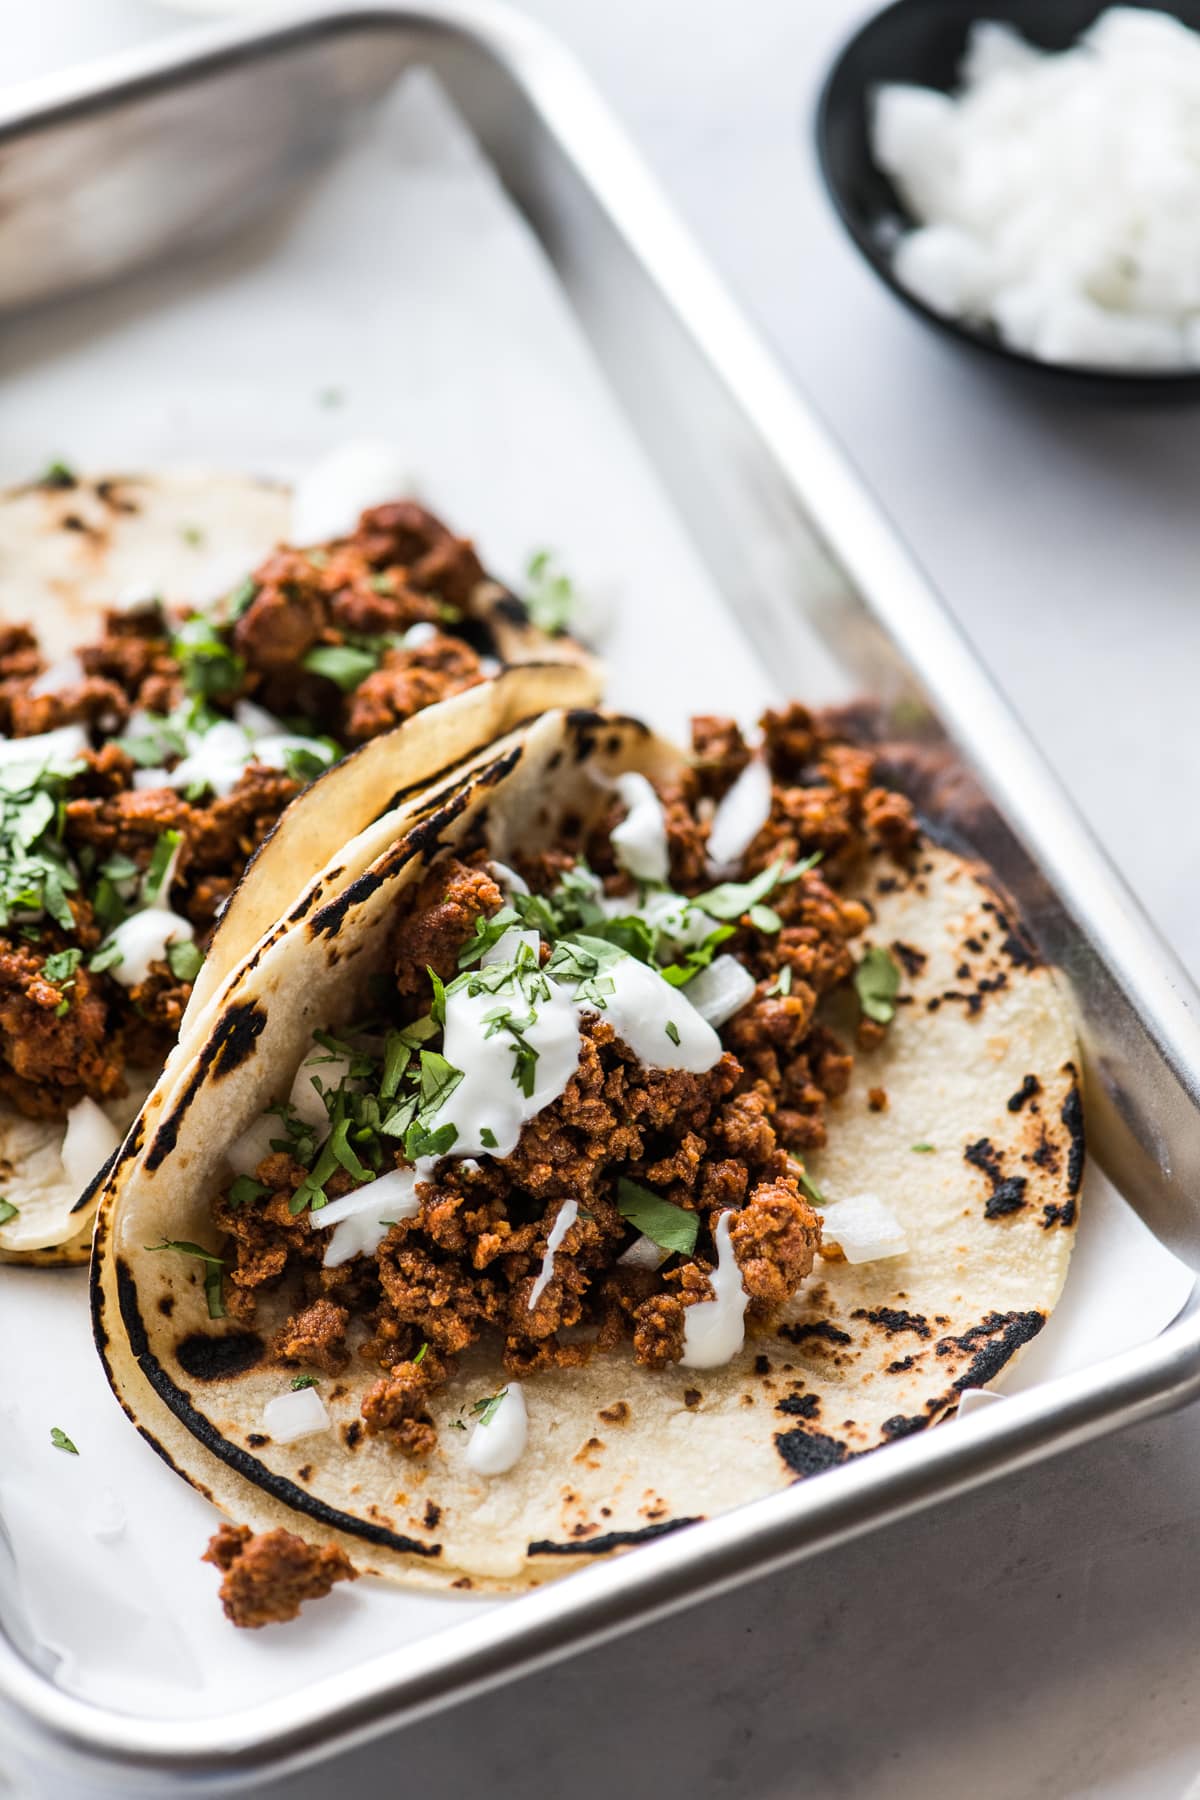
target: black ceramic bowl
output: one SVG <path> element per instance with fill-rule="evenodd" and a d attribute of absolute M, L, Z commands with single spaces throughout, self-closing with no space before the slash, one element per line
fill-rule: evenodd
<path fill-rule="evenodd" d="M 892 184 L 873 162 L 868 139 L 868 104 L 874 88 L 889 82 L 913 83 L 949 91 L 956 87 L 969 29 L 976 20 L 998 20 L 1014 26 L 1029 42 L 1051 51 L 1069 48 L 1106 8 L 1108 0 L 898 0 L 867 22 L 840 52 L 822 88 L 817 111 L 817 148 L 824 181 L 840 218 L 866 260 L 897 297 L 935 329 L 997 361 L 1048 381 L 1112 397 L 1162 398 L 1200 395 L 1200 370 L 1123 370 L 1045 363 L 1003 344 L 991 326 L 964 322 L 941 315 L 906 290 L 894 277 L 886 244 L 887 223 L 908 221 Z M 1200 32 L 1200 0 L 1121 0 L 1168 13 Z"/>

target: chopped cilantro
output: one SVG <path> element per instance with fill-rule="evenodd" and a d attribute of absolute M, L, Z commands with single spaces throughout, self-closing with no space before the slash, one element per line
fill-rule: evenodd
<path fill-rule="evenodd" d="M 935 1151 L 936 1145 L 926 1141 L 921 1141 L 913 1144 L 910 1148 L 913 1152 L 920 1153 L 930 1153 Z"/>
<path fill-rule="evenodd" d="M 51 1427 L 50 1438 L 53 1447 L 74 1455 L 79 1455 L 77 1447 L 71 1439 L 58 1426 Z"/>
<path fill-rule="evenodd" d="M 204 962 L 203 953 L 193 940 L 185 939 L 169 943 L 166 948 L 166 957 L 172 973 L 179 982 L 194 982 Z"/>
<path fill-rule="evenodd" d="M 331 680 L 344 692 L 352 691 L 379 666 L 380 654 L 348 644 L 336 645 L 320 645 L 307 652 L 302 661 L 302 667 L 308 671 Z"/>
<path fill-rule="evenodd" d="M 332 740 L 320 739 L 308 744 L 295 744 L 285 745 L 283 752 L 286 771 L 291 778 L 299 783 L 306 784 L 314 780 L 326 771 L 341 756 L 340 748 Z"/>
<path fill-rule="evenodd" d="M 734 934 L 735 926 L 722 923 L 697 946 L 687 952 L 683 963 L 672 963 L 660 968 L 659 973 L 673 986 L 684 987 L 704 968 L 710 965 L 718 947 Z"/>
<path fill-rule="evenodd" d="M 43 488 L 58 489 L 71 489 L 78 485 L 78 479 L 74 471 L 64 460 L 56 458 L 49 463 L 35 484 Z"/>
<path fill-rule="evenodd" d="M 423 1341 L 415 1357 L 412 1359 L 414 1366 L 420 1365 L 430 1347 L 427 1341 Z"/>
<path fill-rule="evenodd" d="M 163 1240 L 160 1244 L 144 1246 L 147 1251 L 160 1251 L 169 1250 L 198 1259 L 205 1265 L 204 1284 L 209 1318 L 220 1318 L 226 1316 L 222 1288 L 222 1271 L 225 1263 L 221 1256 L 187 1240 Z"/>
<path fill-rule="evenodd" d="M 446 996 L 445 987 L 439 975 L 431 966 L 426 966 L 433 992 L 433 996 L 430 1007 L 430 1015 L 436 1024 L 444 1028 L 446 1017 Z"/>
<path fill-rule="evenodd" d="M 479 1136 L 481 1144 L 486 1148 L 490 1149 L 494 1149 L 498 1146 L 498 1141 L 494 1131 L 489 1127 L 485 1126 L 480 1128 Z"/>
<path fill-rule="evenodd" d="M 101 945 L 89 960 L 89 968 L 92 972 L 99 973 L 118 966 L 123 960 L 123 953 L 117 943 L 110 941 Z"/>
<path fill-rule="evenodd" d="M 789 867 L 781 858 L 746 882 L 726 882 L 697 896 L 693 904 L 716 918 L 735 921 L 752 912 L 777 886 L 791 883 L 819 863 L 822 853 L 818 852 Z M 762 911 L 770 916 L 770 922 L 759 925 L 759 929 L 775 931 L 779 928 L 778 916 L 768 907 Z"/>
<path fill-rule="evenodd" d="M 700 1223 L 699 1215 L 678 1206 L 628 1178 L 621 1178 L 618 1183 L 618 1210 L 639 1231 L 663 1249 L 689 1256 L 694 1249 Z"/>
<path fill-rule="evenodd" d="M 230 622 L 237 622 L 249 608 L 257 594 L 257 586 L 252 577 L 246 577 L 228 596 L 225 603 L 225 612 Z"/>
<path fill-rule="evenodd" d="M 900 984 L 900 970 L 887 950 L 880 946 L 874 946 L 867 951 L 854 973 L 854 983 L 864 1015 L 877 1023 L 886 1024 L 895 1016 L 895 1000 Z"/>
<path fill-rule="evenodd" d="M 51 954 L 45 960 L 42 971 L 43 976 L 51 985 L 64 989 L 73 984 L 74 977 L 82 958 L 83 952 L 75 947 Z"/>
<path fill-rule="evenodd" d="M 223 639 L 212 621 L 202 614 L 192 614 L 178 629 L 172 643 L 173 653 L 181 665 L 186 689 L 192 700 L 206 701 L 214 697 L 232 695 L 238 688 L 244 673 L 244 664 Z"/>
<path fill-rule="evenodd" d="M 13 1219 L 19 1216 L 19 1208 L 12 1203 L 6 1198 L 0 1196 L 0 1226 L 8 1223 Z"/>
<path fill-rule="evenodd" d="M 319 1383 L 318 1378 L 310 1374 L 302 1374 L 294 1377 L 291 1382 L 291 1390 L 296 1391 L 316 1387 Z"/>
<path fill-rule="evenodd" d="M 69 859 L 62 837 L 65 814 L 65 801 L 72 778 L 83 765 L 74 762 L 53 767 L 12 764 L 0 771 L 0 931 L 14 923 L 14 916 L 27 924 L 44 912 L 65 931 L 74 933 L 75 923 L 66 895 L 79 889 L 79 876 Z"/>
<path fill-rule="evenodd" d="M 554 552 L 542 548 L 530 555 L 526 567 L 527 586 L 525 600 L 530 619 L 537 628 L 552 637 L 567 631 L 577 600 L 573 583 L 556 565 Z"/>
<path fill-rule="evenodd" d="M 818 1207 L 824 1207 L 827 1203 L 821 1191 L 804 1170 L 797 1168 L 796 1177 L 802 1189 L 810 1201 Z"/>
<path fill-rule="evenodd" d="M 434 1131 L 429 1131 L 418 1122 L 409 1128 L 405 1141 L 405 1153 L 411 1162 L 423 1158 L 439 1158 L 447 1154 L 457 1138 L 457 1128 L 452 1124 L 446 1124 Z"/>
<path fill-rule="evenodd" d="M 203 528 L 193 524 L 185 524 L 180 529 L 180 535 L 184 543 L 193 548 L 199 548 L 204 544 L 206 536 Z"/>
<path fill-rule="evenodd" d="M 470 1409 L 472 1416 L 476 1417 L 480 1426 L 486 1427 L 491 1423 L 508 1391 L 507 1387 L 492 1395 L 486 1396 L 475 1402 Z"/>
<path fill-rule="evenodd" d="M 483 954 L 494 946 L 509 928 L 520 923 L 518 913 L 511 907 L 505 906 L 489 918 L 481 916 L 476 920 L 474 934 L 458 954 L 458 968 L 464 969 L 479 961 Z"/>
<path fill-rule="evenodd" d="M 166 905 L 177 855 L 183 840 L 183 833 L 176 829 L 168 829 L 158 834 L 147 870 L 142 882 L 142 896 L 146 906 Z"/>
<path fill-rule="evenodd" d="M 235 1178 L 228 1191 L 228 1202 L 235 1207 L 255 1201 L 270 1191 L 267 1185 L 244 1173 Z"/>
<path fill-rule="evenodd" d="M 679 1030 L 674 1021 L 667 1021 L 665 1028 L 665 1032 L 668 1037 L 676 1046 L 680 1046 L 681 1040 Z"/>

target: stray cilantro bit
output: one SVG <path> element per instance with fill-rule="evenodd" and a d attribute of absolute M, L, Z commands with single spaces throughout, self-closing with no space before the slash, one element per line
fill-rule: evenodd
<path fill-rule="evenodd" d="M 749 914 L 760 930 L 777 931 L 780 923 L 777 913 L 760 905 L 777 886 L 790 884 L 819 863 L 823 853 L 818 852 L 789 867 L 781 858 L 747 882 L 726 882 L 697 896 L 693 903 L 706 913 L 723 920 L 736 921 Z M 760 911 L 762 922 L 756 921 L 753 916 L 756 909 Z"/>
<path fill-rule="evenodd" d="M 337 645 L 320 645 L 307 652 L 302 659 L 302 667 L 309 672 L 332 680 L 344 693 L 353 690 L 379 666 L 380 654 L 351 645 Z"/>
<path fill-rule="evenodd" d="M 779 995 L 786 996 L 790 994 L 792 989 L 793 973 L 791 965 L 785 965 L 767 991 L 768 996 Z"/>
<path fill-rule="evenodd" d="M 293 1377 L 290 1388 L 295 1391 L 316 1387 L 319 1383 L 317 1378 L 310 1374 L 303 1374 Z"/>
<path fill-rule="evenodd" d="M 63 459 L 54 459 L 47 466 L 37 481 L 39 487 L 53 489 L 72 489 L 78 485 L 78 479 L 72 468 Z"/>
<path fill-rule="evenodd" d="M 308 744 L 289 744 L 284 746 L 283 754 L 286 771 L 293 780 L 306 785 L 324 773 L 341 755 L 340 748 L 330 739 L 320 739 Z"/>
<path fill-rule="evenodd" d="M 8 1223 L 13 1219 L 19 1216 L 19 1208 L 12 1203 L 6 1198 L 0 1196 L 0 1226 Z"/>
<path fill-rule="evenodd" d="M 554 553 L 546 548 L 531 554 L 526 567 L 527 588 L 525 602 L 530 619 L 537 628 L 551 636 L 563 634 L 568 628 L 577 600 L 573 583 L 556 565 Z"/>
<path fill-rule="evenodd" d="M 887 950 L 878 945 L 868 950 L 855 971 L 854 982 L 863 1013 L 867 1018 L 881 1024 L 888 1024 L 895 1016 L 895 1000 L 900 984 L 900 970 Z"/>
<path fill-rule="evenodd" d="M 641 1233 L 663 1249 L 689 1256 L 694 1249 L 700 1223 L 698 1214 L 685 1210 L 626 1177 L 618 1182 L 618 1210 Z"/>
<path fill-rule="evenodd" d="M 802 1189 L 811 1203 L 819 1207 L 823 1207 L 827 1204 L 823 1195 L 817 1186 L 803 1170 L 797 1168 L 796 1177 Z"/>
<path fill-rule="evenodd" d="M 416 1355 L 413 1359 L 414 1366 L 420 1365 L 430 1347 L 427 1341 L 423 1341 Z"/>
<path fill-rule="evenodd" d="M 474 1403 L 470 1409 L 472 1416 L 477 1417 L 479 1425 L 487 1427 L 493 1419 L 508 1391 L 507 1387 L 493 1395 L 484 1397 Z"/>
<path fill-rule="evenodd" d="M 74 1455 L 79 1455 L 77 1447 L 61 1428 L 56 1426 L 51 1428 L 50 1439 L 53 1447 Z"/>
<path fill-rule="evenodd" d="M 468 1428 L 465 1422 L 461 1419 L 454 1419 L 449 1422 L 452 1429 L 465 1432 Z"/>
<path fill-rule="evenodd" d="M 179 627 L 172 644 L 173 653 L 181 666 L 187 692 L 193 700 L 204 701 L 216 696 L 227 696 L 237 691 L 244 673 L 245 664 L 222 639 L 212 621 L 202 614 L 193 614 Z"/>
<path fill-rule="evenodd" d="M 667 1021 L 665 1028 L 666 1034 L 673 1044 L 678 1047 L 681 1042 L 679 1030 L 674 1021 Z"/>
<path fill-rule="evenodd" d="M 89 969 L 93 972 L 100 973 L 117 966 L 123 961 L 123 953 L 117 943 L 109 942 L 101 945 L 89 960 Z"/>
<path fill-rule="evenodd" d="M 194 524 L 184 524 L 180 530 L 180 535 L 184 543 L 196 549 L 204 545 L 206 535 L 204 529 Z"/>
<path fill-rule="evenodd" d="M 194 941 L 189 939 L 169 943 L 166 948 L 166 957 L 172 973 L 178 981 L 190 983 L 194 982 L 203 964 L 204 959 L 203 954 Z"/>
<path fill-rule="evenodd" d="M 205 1264 L 204 1285 L 209 1316 L 214 1319 L 226 1316 L 226 1310 L 223 1299 L 222 1276 L 224 1261 L 222 1257 L 192 1242 L 184 1240 L 164 1240 L 160 1244 L 144 1246 L 147 1251 L 171 1250 L 198 1259 Z"/>
<path fill-rule="evenodd" d="M 518 914 L 512 907 L 506 906 L 490 917 L 480 916 L 475 923 L 474 935 L 458 954 L 458 968 L 464 969 L 479 961 L 483 954 L 494 946 L 508 929 L 521 923 Z"/>
<path fill-rule="evenodd" d="M 226 615 L 231 622 L 239 620 L 249 608 L 257 594 L 257 585 L 252 577 L 246 577 L 238 586 L 233 589 L 226 599 L 225 608 Z"/>
<path fill-rule="evenodd" d="M 318 405 L 326 409 L 331 409 L 339 407 L 343 404 L 345 396 L 342 388 L 334 386 L 329 386 L 319 390 L 316 397 Z"/>
<path fill-rule="evenodd" d="M 244 1173 L 235 1178 L 228 1191 L 228 1202 L 235 1207 L 255 1201 L 270 1191 L 267 1185 Z"/>
<path fill-rule="evenodd" d="M 142 885 L 143 899 L 147 906 L 166 905 L 177 854 L 182 843 L 183 833 L 176 829 L 168 829 L 158 835 Z"/>
<path fill-rule="evenodd" d="M 494 1132 L 490 1127 L 485 1126 L 480 1128 L 479 1134 L 481 1143 L 485 1148 L 494 1149 L 497 1147 L 498 1141 Z"/>
<path fill-rule="evenodd" d="M 921 1141 L 914 1144 L 910 1147 L 913 1152 L 920 1153 L 930 1153 L 935 1151 L 936 1145 L 926 1141 Z"/>

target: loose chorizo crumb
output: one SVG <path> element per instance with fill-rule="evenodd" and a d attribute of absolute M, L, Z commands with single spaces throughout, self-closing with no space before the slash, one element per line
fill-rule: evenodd
<path fill-rule="evenodd" d="M 223 1523 L 211 1540 L 201 1560 L 211 1563 L 223 1573 L 219 1594 L 226 1617 L 238 1628 L 255 1629 L 296 1619 L 304 1602 L 325 1597 L 338 1582 L 357 1580 L 357 1572 L 342 1549 L 334 1545 L 315 1546 L 281 1527 L 255 1536 L 248 1527 Z"/>

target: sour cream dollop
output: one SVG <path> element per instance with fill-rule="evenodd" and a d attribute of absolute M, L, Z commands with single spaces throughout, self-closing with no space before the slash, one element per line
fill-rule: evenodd
<path fill-rule="evenodd" d="M 669 857 L 664 813 L 659 797 L 646 777 L 636 772 L 626 772 L 616 778 L 614 785 L 620 799 L 627 809 L 626 816 L 611 832 L 611 841 L 618 863 L 639 881 L 666 882 L 669 871 Z"/>
<path fill-rule="evenodd" d="M 744 1341 L 744 1317 L 748 1302 L 730 1235 L 732 1210 L 728 1209 L 720 1215 L 714 1235 L 719 1263 L 710 1277 L 715 1299 L 686 1307 L 684 1314 L 684 1346 L 680 1361 L 683 1367 L 710 1368 L 725 1366 L 741 1348 Z"/>
<path fill-rule="evenodd" d="M 523 1391 L 519 1382 L 511 1380 L 487 1422 L 479 1421 L 475 1426 L 467 1446 L 465 1459 L 469 1467 L 478 1474 L 491 1476 L 506 1473 L 515 1466 L 526 1448 L 528 1433 L 528 1417 Z"/>
<path fill-rule="evenodd" d="M 548 1238 L 539 1274 L 531 1290 L 527 1305 L 529 1311 L 533 1311 L 553 1276 L 555 1255 L 578 1215 L 578 1202 L 572 1198 L 562 1203 Z"/>

